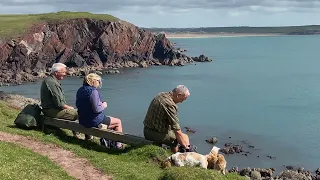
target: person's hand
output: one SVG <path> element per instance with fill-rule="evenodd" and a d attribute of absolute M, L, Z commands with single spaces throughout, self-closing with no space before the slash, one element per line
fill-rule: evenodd
<path fill-rule="evenodd" d="M 102 103 L 105 109 L 107 106 L 107 102 L 104 102 Z"/>
<path fill-rule="evenodd" d="M 76 109 L 73 107 L 68 105 L 64 105 L 63 108 L 64 109 Z"/>

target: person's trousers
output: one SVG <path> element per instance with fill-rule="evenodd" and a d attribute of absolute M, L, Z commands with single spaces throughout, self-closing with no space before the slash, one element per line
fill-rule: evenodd
<path fill-rule="evenodd" d="M 44 114 L 44 115 L 49 117 L 63 119 L 74 121 L 77 121 L 78 119 L 78 113 L 76 109 L 62 109 L 64 110 L 56 109 L 44 109 L 42 110 Z M 71 132 L 75 135 L 79 134 L 77 132 L 73 131 Z"/>

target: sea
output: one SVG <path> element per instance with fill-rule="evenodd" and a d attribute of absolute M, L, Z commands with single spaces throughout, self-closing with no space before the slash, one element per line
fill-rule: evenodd
<path fill-rule="evenodd" d="M 227 142 L 242 146 L 245 152 L 225 155 L 228 170 L 235 166 L 240 168 L 251 167 L 268 168 L 273 167 L 278 171 L 289 165 L 300 167 L 313 171 L 320 166 L 320 36 L 314 35 L 310 36 L 277 36 L 235 37 L 193 38 L 170 39 L 176 46 L 187 50 L 186 54 L 192 56 L 203 54 L 211 58 L 212 62 L 197 62 L 180 67 L 174 66 L 158 66 L 146 68 L 135 68 L 121 69 L 121 74 L 103 74 L 103 85 L 100 90 L 102 99 L 108 102 L 108 108 L 104 111 L 108 115 L 122 119 L 125 132 L 143 136 L 143 121 L 148 107 L 152 99 L 157 93 L 171 90 L 178 85 L 183 84 L 189 88 L 191 95 L 186 101 L 178 105 L 178 113 L 182 130 L 188 127 L 196 131 L 195 133 L 189 133 L 191 144 L 197 146 L 199 152 L 205 154 L 209 152 L 213 145 L 206 142 L 208 138 L 216 137 L 219 141 L 214 145 L 223 148 Z M 18 86 L 0 87 L 5 92 L 17 93 L 27 97 L 39 99 L 41 80 L 33 83 L 28 83 Z M 75 106 L 75 97 L 77 89 L 82 85 L 82 79 L 78 77 L 68 77 L 61 81 L 69 105 Z"/>

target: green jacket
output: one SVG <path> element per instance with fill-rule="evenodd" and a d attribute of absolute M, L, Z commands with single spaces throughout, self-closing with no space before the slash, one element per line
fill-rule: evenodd
<path fill-rule="evenodd" d="M 44 79 L 41 85 L 41 93 L 40 91 L 41 97 L 41 105 L 43 109 L 61 109 L 62 111 L 64 104 L 65 106 L 66 102 L 63 90 L 62 90 L 60 82 L 52 75 L 51 75 Z"/>
<path fill-rule="evenodd" d="M 144 126 L 154 131 L 158 132 L 165 133 L 171 130 L 181 130 L 179 123 L 178 112 L 178 108 L 176 104 L 174 102 L 172 98 L 172 93 L 170 92 L 161 92 L 152 100 L 147 111 L 144 122 Z"/>

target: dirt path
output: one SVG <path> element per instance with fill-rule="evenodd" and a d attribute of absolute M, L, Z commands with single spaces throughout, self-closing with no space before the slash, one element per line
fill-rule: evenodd
<path fill-rule="evenodd" d="M 8 142 L 16 144 L 21 145 L 35 152 L 47 157 L 61 167 L 66 171 L 68 175 L 80 180 L 107 180 L 112 179 L 111 177 L 106 175 L 90 164 L 88 160 L 84 158 L 80 158 L 76 156 L 73 152 L 62 149 L 55 145 L 51 144 L 45 144 L 28 137 L 1 132 L 0 133 L 0 141 Z"/>

